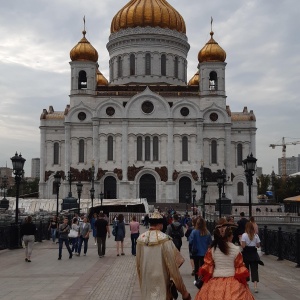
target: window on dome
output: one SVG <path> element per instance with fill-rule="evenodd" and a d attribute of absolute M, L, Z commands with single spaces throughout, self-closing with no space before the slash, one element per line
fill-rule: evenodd
<path fill-rule="evenodd" d="M 87 87 L 87 79 L 86 72 L 82 70 L 79 72 L 78 81 L 78 89 L 86 89 Z"/>
<path fill-rule="evenodd" d="M 237 195 L 239 196 L 243 196 L 244 194 L 244 186 L 243 182 L 238 182 L 237 187 Z"/>
<path fill-rule="evenodd" d="M 185 135 L 182 139 L 182 161 L 188 161 L 188 139 Z"/>
<path fill-rule="evenodd" d="M 210 72 L 209 79 L 209 89 L 210 91 L 214 91 L 218 90 L 217 81 L 217 73 L 215 71 L 211 71 L 213 72 Z"/>
<path fill-rule="evenodd" d="M 122 60 L 120 56 L 118 58 L 118 77 L 122 77 L 123 76 L 122 73 Z"/>
<path fill-rule="evenodd" d="M 167 55 L 163 54 L 161 56 L 161 74 L 162 76 L 166 76 L 166 56 Z"/>
<path fill-rule="evenodd" d="M 243 151 L 242 144 L 238 144 L 237 147 L 237 164 L 238 166 L 242 166 L 243 156 Z"/>
<path fill-rule="evenodd" d="M 137 139 L 137 161 L 142 161 L 142 138 L 140 135 Z"/>
<path fill-rule="evenodd" d="M 135 56 L 136 55 L 132 54 L 130 56 L 130 75 L 135 75 Z"/>
<path fill-rule="evenodd" d="M 150 53 L 146 53 L 145 58 L 145 75 L 151 75 L 151 57 Z"/>
<path fill-rule="evenodd" d="M 112 136 L 108 136 L 107 143 L 107 159 L 108 161 L 112 161 L 113 159 L 113 138 Z"/>
<path fill-rule="evenodd" d="M 178 78 L 178 57 L 175 57 L 174 64 L 174 77 L 177 78 Z"/>
<path fill-rule="evenodd" d="M 145 161 L 150 161 L 150 137 L 146 137 L 145 140 Z"/>
<path fill-rule="evenodd" d="M 211 162 L 212 164 L 216 164 L 217 162 L 217 143 L 214 139 L 211 143 Z"/>
<path fill-rule="evenodd" d="M 82 139 L 80 140 L 79 141 L 79 163 L 83 163 L 84 161 L 84 145 L 85 147 L 84 143 L 84 140 Z"/>
<path fill-rule="evenodd" d="M 57 142 L 54 143 L 54 149 L 53 147 L 54 153 L 53 164 L 59 164 L 59 143 Z"/>
<path fill-rule="evenodd" d="M 157 161 L 159 160 L 158 149 L 158 137 L 156 136 L 154 137 L 153 138 L 153 161 Z"/>

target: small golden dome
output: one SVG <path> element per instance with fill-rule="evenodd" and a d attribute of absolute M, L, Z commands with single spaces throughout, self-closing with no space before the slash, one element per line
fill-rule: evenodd
<path fill-rule="evenodd" d="M 204 62 L 224 62 L 226 58 L 226 53 L 218 44 L 213 38 L 213 36 L 214 32 L 212 30 L 210 33 L 211 37 L 210 39 L 203 48 L 199 51 L 198 55 L 198 59 L 199 63 Z"/>
<path fill-rule="evenodd" d="M 108 81 L 98 69 L 97 72 L 97 85 L 108 85 Z"/>
<path fill-rule="evenodd" d="M 77 45 L 73 47 L 73 48 L 70 52 L 70 57 L 72 61 L 90 61 L 97 62 L 98 60 L 98 53 L 97 51 L 90 43 L 85 37 L 86 32 L 85 30 L 81 33 L 83 33 L 83 38 L 79 41 Z"/>
<path fill-rule="evenodd" d="M 186 29 L 184 20 L 180 14 L 165 0 L 132 0 L 124 6 L 115 16 L 112 21 L 111 26 L 111 33 L 113 33 L 123 29 L 138 27 L 147 27 L 145 26 L 167 28 L 183 33 L 186 33 Z"/>
<path fill-rule="evenodd" d="M 199 85 L 199 78 L 200 80 L 199 75 L 199 71 L 197 71 L 193 77 L 189 80 L 188 85 L 190 86 L 195 85 Z"/>

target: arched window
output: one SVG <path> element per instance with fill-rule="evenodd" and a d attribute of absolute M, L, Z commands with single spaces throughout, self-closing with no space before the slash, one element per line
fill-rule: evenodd
<path fill-rule="evenodd" d="M 209 90 L 213 91 L 218 90 L 218 86 L 217 73 L 215 71 L 211 71 L 213 72 L 210 72 L 209 79 Z"/>
<path fill-rule="evenodd" d="M 175 57 L 174 64 L 174 77 L 177 78 L 178 78 L 178 57 Z"/>
<path fill-rule="evenodd" d="M 182 139 L 182 161 L 188 161 L 188 139 L 185 135 Z"/>
<path fill-rule="evenodd" d="M 157 161 L 159 160 L 158 149 L 158 137 L 156 136 L 154 137 L 153 138 L 153 161 Z"/>
<path fill-rule="evenodd" d="M 123 76 L 122 73 L 122 60 L 120 55 L 118 58 L 118 77 L 122 77 Z"/>
<path fill-rule="evenodd" d="M 243 182 L 238 182 L 237 187 L 237 195 L 239 196 L 243 196 L 244 194 L 244 186 Z"/>
<path fill-rule="evenodd" d="M 150 137 L 146 137 L 145 140 L 145 161 L 150 161 Z"/>
<path fill-rule="evenodd" d="M 53 164 L 59 164 L 59 144 L 60 143 L 56 142 L 54 144 L 54 151 L 53 155 L 54 153 L 53 160 Z"/>
<path fill-rule="evenodd" d="M 135 56 L 136 55 L 132 54 L 130 56 L 130 75 L 135 75 Z"/>
<path fill-rule="evenodd" d="M 139 136 L 137 139 L 137 161 L 142 161 L 142 137 Z"/>
<path fill-rule="evenodd" d="M 151 57 L 150 53 L 146 53 L 145 58 L 145 75 L 151 75 Z"/>
<path fill-rule="evenodd" d="M 87 87 L 87 79 L 86 72 L 82 70 L 81 70 L 78 75 L 78 89 L 86 89 Z"/>
<path fill-rule="evenodd" d="M 211 143 L 211 163 L 216 164 L 217 162 L 217 143 L 214 139 Z"/>
<path fill-rule="evenodd" d="M 84 140 L 82 139 L 80 140 L 79 141 L 79 163 L 83 163 L 84 161 Z"/>
<path fill-rule="evenodd" d="M 107 143 L 107 159 L 108 161 L 112 161 L 113 159 L 113 138 L 112 136 L 108 136 Z"/>
<path fill-rule="evenodd" d="M 238 166 L 242 166 L 243 156 L 243 151 L 242 144 L 238 144 L 237 147 L 237 164 Z"/>
<path fill-rule="evenodd" d="M 166 56 L 167 55 L 163 54 L 161 56 L 161 74 L 162 76 L 166 76 Z"/>

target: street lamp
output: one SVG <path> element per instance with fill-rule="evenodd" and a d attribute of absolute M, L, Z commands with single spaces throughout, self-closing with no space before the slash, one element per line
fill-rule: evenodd
<path fill-rule="evenodd" d="M 103 201 L 104 195 L 102 191 L 101 191 L 100 196 L 101 204 L 101 208 L 103 204 Z"/>
<path fill-rule="evenodd" d="M 80 199 L 82 191 L 83 184 L 82 184 L 80 180 L 76 185 L 77 186 L 78 202 L 78 214 L 80 217 Z"/>
<path fill-rule="evenodd" d="M 91 183 L 92 185 L 90 191 L 90 195 L 92 203 L 92 210 L 93 208 L 93 203 L 95 190 L 94 187 L 94 178 L 95 168 L 93 164 L 90 170 L 91 170 Z"/>
<path fill-rule="evenodd" d="M 247 183 L 249 192 L 249 217 L 253 216 L 252 215 L 252 206 L 251 191 L 251 187 L 253 183 L 253 177 L 256 171 L 256 165 L 257 159 L 254 157 L 253 156 L 252 152 L 251 154 L 247 156 L 247 158 L 243 160 L 243 164 L 245 171 L 244 171 L 246 178 Z"/>
<path fill-rule="evenodd" d="M 68 175 L 67 179 L 69 183 L 69 190 L 68 197 L 71 198 L 72 196 L 71 185 L 72 187 L 72 175 L 71 171 L 68 171 Z"/>
<path fill-rule="evenodd" d="M 195 209 L 195 201 L 197 190 L 196 192 L 195 187 L 192 191 L 193 203 L 193 215 L 195 215 L 196 214 Z"/>
<path fill-rule="evenodd" d="M 57 171 L 54 176 L 54 181 L 56 188 L 57 203 L 56 206 L 56 215 L 58 218 L 58 214 L 59 200 L 59 190 L 61 182 L 61 176 L 59 172 Z"/>
<path fill-rule="evenodd" d="M 222 208 L 221 203 L 221 196 L 222 186 L 223 188 L 223 198 L 225 195 L 224 190 L 224 186 L 226 179 L 226 172 L 223 168 L 223 171 L 219 170 L 216 172 L 218 172 L 217 179 L 217 184 L 219 191 L 219 217 L 220 219 L 222 215 L 221 208 Z"/>
<path fill-rule="evenodd" d="M 13 174 L 15 175 L 16 191 L 16 208 L 15 219 L 15 223 L 18 224 L 18 214 L 19 210 L 18 206 L 19 198 L 19 189 L 21 180 L 23 176 L 24 172 L 23 168 L 25 163 L 26 159 L 23 158 L 21 154 L 18 155 L 16 151 L 14 158 L 13 156 L 11 159 L 13 166 Z"/>

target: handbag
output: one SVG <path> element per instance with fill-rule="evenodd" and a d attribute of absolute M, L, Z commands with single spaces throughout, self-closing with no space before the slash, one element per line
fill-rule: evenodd
<path fill-rule="evenodd" d="M 172 299 L 177 299 L 178 297 L 178 293 L 177 289 L 173 280 L 170 280 L 169 287 L 170 292 L 172 296 Z"/>
<path fill-rule="evenodd" d="M 78 232 L 76 230 L 72 229 L 71 229 L 68 235 L 69 238 L 76 238 L 78 236 Z"/>

